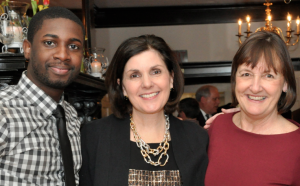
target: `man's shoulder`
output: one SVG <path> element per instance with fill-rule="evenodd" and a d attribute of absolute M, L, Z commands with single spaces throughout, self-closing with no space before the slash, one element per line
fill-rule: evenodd
<path fill-rule="evenodd" d="M 22 99 L 21 96 L 23 95 L 19 95 L 19 91 L 15 88 L 15 85 L 9 85 L 1 83 L 0 88 L 0 113 L 2 116 L 11 109 L 17 108 L 18 103 L 19 104 L 22 104 L 22 101 L 16 101 Z"/>
<path fill-rule="evenodd" d="M 0 91 L 3 91 L 9 88 L 9 85 L 5 83 L 0 83 Z"/>
<path fill-rule="evenodd" d="M 16 97 L 18 93 L 18 91 L 15 87 L 17 86 L 13 85 L 9 85 L 4 83 L 0 83 L 0 101 L 3 100 L 8 100 L 12 99 Z"/>

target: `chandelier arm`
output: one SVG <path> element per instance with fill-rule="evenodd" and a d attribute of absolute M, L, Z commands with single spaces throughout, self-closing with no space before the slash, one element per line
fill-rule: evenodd
<path fill-rule="evenodd" d="M 242 43 L 241 37 L 244 35 L 239 34 L 235 36 L 239 37 L 238 38 L 239 45 L 243 44 Z"/>
<path fill-rule="evenodd" d="M 296 41 L 293 43 L 292 44 L 286 43 L 288 46 L 295 46 L 299 41 L 299 36 L 300 34 L 295 34 L 297 37 Z"/>

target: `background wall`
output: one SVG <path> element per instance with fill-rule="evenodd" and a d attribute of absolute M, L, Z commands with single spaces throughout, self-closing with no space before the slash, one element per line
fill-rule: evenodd
<path fill-rule="evenodd" d="M 125 40 L 130 37 L 138 36 L 144 34 L 153 34 L 164 38 L 173 50 L 188 50 L 188 61 L 193 62 L 228 61 L 231 61 L 239 47 L 237 35 L 238 27 L 237 23 L 232 23 L 228 24 L 211 24 L 191 25 L 169 26 L 138 27 L 112 28 L 95 29 L 91 31 L 92 38 L 94 38 L 91 45 L 106 48 L 105 55 L 111 60 L 118 46 Z M 225 104 L 231 102 L 231 89 L 229 83 L 223 83 L 219 84 L 214 84 L 224 96 L 224 100 Z M 300 49 L 299 44 L 295 47 L 290 47 L 289 51 L 292 58 L 300 58 Z M 195 92 L 198 88 L 205 84 L 200 84 L 194 85 L 185 86 L 185 93 Z M 286 21 L 274 21 L 272 26 L 280 27 L 286 35 Z M 255 22 L 251 24 L 251 31 L 254 32 L 256 28 L 264 26 L 265 22 Z M 300 72 L 296 72 L 297 84 L 299 90 L 300 84 Z M 300 98 L 293 108 L 293 110 L 300 108 Z M 242 26 L 242 32 L 246 31 L 246 22 Z M 293 21 L 292 26 L 295 31 L 295 24 Z"/>
<path fill-rule="evenodd" d="M 229 24 L 213 24 L 191 25 L 169 26 L 138 27 L 109 28 L 97 29 L 92 30 L 92 46 L 97 46 L 106 48 L 105 54 L 111 59 L 118 46 L 127 38 L 137 36 L 144 34 L 154 34 L 161 37 L 175 50 L 188 50 L 188 61 L 191 62 L 225 61 L 231 61 L 239 46 L 237 37 L 238 27 L 237 23 L 231 23 Z M 291 57 L 300 57 L 300 49 L 299 44 L 290 51 Z M 281 27 L 285 35 L 286 25 L 286 21 L 274 21 L 273 26 Z M 264 26 L 265 22 L 255 22 L 251 24 L 251 31 L 255 31 L 256 28 Z M 242 32 L 246 30 L 246 22 L 242 26 Z M 293 22 L 294 30 L 295 28 L 295 23 Z"/>

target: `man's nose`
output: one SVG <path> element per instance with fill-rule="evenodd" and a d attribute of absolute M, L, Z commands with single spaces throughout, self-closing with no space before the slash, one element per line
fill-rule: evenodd
<path fill-rule="evenodd" d="M 67 46 L 62 45 L 58 45 L 60 46 L 57 46 L 56 50 L 53 56 L 55 60 L 56 59 L 57 61 L 57 59 L 61 61 L 65 61 L 65 62 L 70 60 L 71 59 L 70 56 L 70 52 Z"/>

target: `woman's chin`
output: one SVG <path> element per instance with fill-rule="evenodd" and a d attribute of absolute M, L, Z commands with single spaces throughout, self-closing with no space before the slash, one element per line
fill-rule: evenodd
<path fill-rule="evenodd" d="M 247 115 L 255 117 L 264 116 L 270 115 L 272 112 L 267 110 L 256 109 L 252 109 L 250 110 L 246 110 L 243 112 Z"/>

